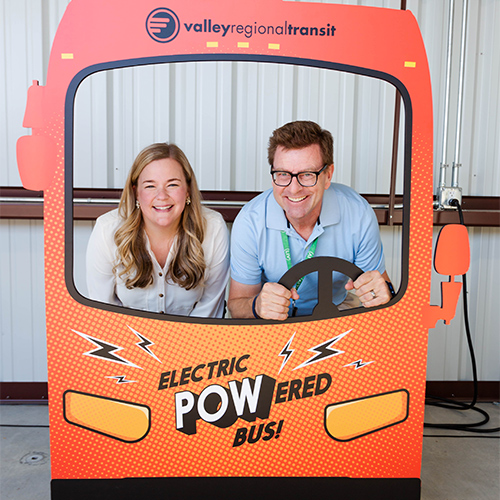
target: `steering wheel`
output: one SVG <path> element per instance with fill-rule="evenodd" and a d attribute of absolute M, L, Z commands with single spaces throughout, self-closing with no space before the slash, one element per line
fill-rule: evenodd
<path fill-rule="evenodd" d="M 314 257 L 300 262 L 288 270 L 278 282 L 290 290 L 300 278 L 316 271 L 318 272 L 318 302 L 313 311 L 313 315 L 315 319 L 324 319 L 339 316 L 340 312 L 338 308 L 332 301 L 332 271 L 340 272 L 355 281 L 363 272 L 358 266 L 346 260 L 334 257 L 323 256 L 319 257 Z"/>

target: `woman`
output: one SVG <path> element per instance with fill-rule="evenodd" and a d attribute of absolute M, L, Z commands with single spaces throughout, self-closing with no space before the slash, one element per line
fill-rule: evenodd
<path fill-rule="evenodd" d="M 129 173 L 118 208 L 98 218 L 90 239 L 87 251 L 87 282 L 90 299 L 142 310 L 178 315 L 204 317 L 222 317 L 224 312 L 224 295 L 229 274 L 228 235 L 226 224 L 220 214 L 201 206 L 201 197 L 192 168 L 183 152 L 174 144 L 158 143 L 149 146 L 139 153 Z"/>

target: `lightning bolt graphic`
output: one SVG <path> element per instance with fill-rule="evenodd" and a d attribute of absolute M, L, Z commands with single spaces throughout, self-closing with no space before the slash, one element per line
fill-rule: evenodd
<path fill-rule="evenodd" d="M 120 351 L 125 348 L 120 347 L 104 341 L 100 340 L 78 331 L 72 330 L 75 333 L 79 335 L 85 339 L 91 342 L 99 348 L 95 350 L 84 353 L 82 354 L 84 355 L 117 363 L 137 368 L 142 369 L 142 368 L 113 353 L 115 351 Z"/>
<path fill-rule="evenodd" d="M 374 362 L 374 361 L 367 362 L 363 362 L 362 359 L 360 359 L 358 360 L 353 362 L 343 366 L 345 367 L 354 366 L 356 370 L 363 367 L 368 365 Z"/>
<path fill-rule="evenodd" d="M 351 329 L 331 339 L 308 350 L 317 354 L 293 369 L 296 370 L 305 367 L 317 362 L 325 360 L 343 353 L 345 352 L 337 349 L 331 349 L 331 347 L 345 336 L 353 330 Z"/>
<path fill-rule="evenodd" d="M 292 349 L 290 349 L 290 346 L 296 333 L 295 331 L 294 333 L 280 353 L 279 356 L 283 356 L 284 358 L 280 369 L 279 372 L 280 373 L 286 364 L 293 353 L 295 351 Z"/>
<path fill-rule="evenodd" d="M 142 340 L 136 344 L 137 346 L 145 351 L 159 362 L 162 363 L 158 358 L 149 348 L 149 346 L 155 345 L 155 344 L 135 330 L 129 326 L 127 325 L 130 330 L 137 336 Z"/>
<path fill-rule="evenodd" d="M 117 382 L 115 383 L 119 384 L 132 383 L 138 382 L 133 380 L 127 380 L 123 375 L 121 376 L 107 376 L 104 378 L 115 379 L 116 379 Z"/>

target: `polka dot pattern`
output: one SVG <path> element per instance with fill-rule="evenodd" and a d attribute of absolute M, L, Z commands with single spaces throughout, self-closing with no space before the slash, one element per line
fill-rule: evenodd
<path fill-rule="evenodd" d="M 429 301 L 432 229 L 432 201 L 431 184 L 432 146 L 429 131 L 414 132 L 409 253 L 408 286 L 401 300 L 389 308 L 346 317 L 306 323 L 256 326 L 186 324 L 142 318 L 95 309 L 79 303 L 68 294 L 64 278 L 64 167 L 62 144 L 54 182 L 45 194 L 45 261 L 52 470 L 53 478 L 99 478 L 193 476 L 338 476 L 361 477 L 420 477 L 426 363 L 427 331 L 422 325 L 421 310 Z M 332 382 L 328 390 L 320 395 L 271 404 L 269 418 L 250 422 L 240 419 L 225 429 L 200 420 L 196 421 L 196 433 L 188 435 L 176 430 L 174 393 L 185 390 L 198 394 L 208 385 L 217 384 L 227 388 L 229 381 L 265 374 L 280 383 L 316 376 L 323 373 L 329 374 Z M 148 406 L 151 411 L 151 429 L 145 438 L 136 443 L 126 443 L 70 424 L 64 419 L 63 394 L 67 389 Z M 324 424 L 324 408 L 331 404 L 406 388 L 410 395 L 410 415 L 404 422 L 348 442 L 337 442 L 327 435 Z M 209 366 L 198 372 L 205 377 L 201 381 L 159 390 L 161 373 L 175 371 L 179 381 L 182 369 L 225 359 L 240 358 L 247 354 L 251 356 L 241 362 L 246 371 L 208 378 Z M 280 437 L 234 446 L 237 429 L 269 424 L 282 421 Z M 75 331 L 123 348 L 117 354 L 136 366 L 122 364 L 84 354 L 99 349 Z M 343 352 L 325 360 L 294 370 L 315 355 L 310 348 L 348 331 L 333 347 Z M 294 333 L 293 354 L 281 372 L 282 358 L 279 354 Z M 136 345 L 140 340 L 129 327 L 154 342 L 150 348 L 161 362 Z M 63 119 L 54 123 L 50 133 L 62 142 Z M 359 369 L 346 365 L 360 359 L 371 363 Z M 120 384 L 109 376 L 122 376 L 136 383 Z"/>

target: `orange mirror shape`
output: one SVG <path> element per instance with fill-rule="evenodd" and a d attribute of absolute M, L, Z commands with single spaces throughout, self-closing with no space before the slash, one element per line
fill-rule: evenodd
<path fill-rule="evenodd" d="M 467 230 L 465 226 L 457 224 L 450 224 L 443 227 L 439 234 L 435 252 L 434 265 L 436 272 L 443 275 L 455 276 L 465 274 L 468 270 L 470 262 L 470 250 Z"/>

